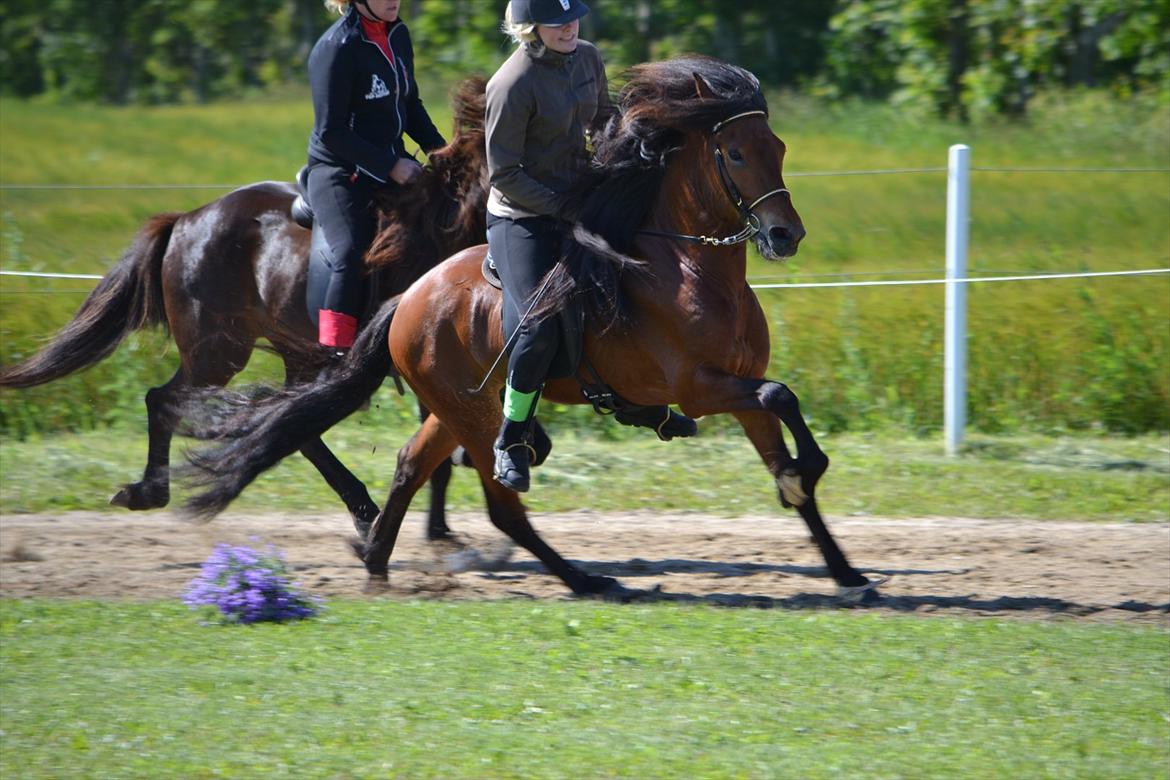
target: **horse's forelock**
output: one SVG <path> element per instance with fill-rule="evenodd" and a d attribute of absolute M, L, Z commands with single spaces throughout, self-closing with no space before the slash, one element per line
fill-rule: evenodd
<path fill-rule="evenodd" d="M 745 69 L 702 55 L 687 55 L 673 59 L 634 66 L 627 73 L 627 81 L 618 96 L 624 119 L 628 117 L 637 121 L 687 132 L 705 131 L 729 116 L 749 110 L 767 110 L 767 103 L 756 77 Z M 715 95 L 717 99 L 701 99 L 695 84 L 696 76 L 701 78 Z"/>

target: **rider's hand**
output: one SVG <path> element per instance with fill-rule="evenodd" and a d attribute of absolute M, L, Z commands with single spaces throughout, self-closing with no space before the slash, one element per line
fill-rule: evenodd
<path fill-rule="evenodd" d="M 397 183 L 401 185 L 405 185 L 412 181 L 422 173 L 422 166 L 414 160 L 406 157 L 403 157 L 398 159 L 390 172 L 390 178 Z"/>

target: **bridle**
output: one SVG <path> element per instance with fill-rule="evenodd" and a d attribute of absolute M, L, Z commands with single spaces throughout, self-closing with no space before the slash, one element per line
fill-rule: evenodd
<path fill-rule="evenodd" d="M 712 246 L 730 246 L 745 242 L 760 232 L 760 221 L 753 211 L 757 206 L 769 198 L 784 193 L 791 194 L 787 188 L 777 188 L 746 204 L 727 168 L 722 150 L 716 142 L 714 146 L 714 155 L 720 182 L 728 198 L 736 208 L 744 222 L 742 229 L 735 234 L 721 238 L 702 235 L 697 236 L 677 233 L 645 229 L 636 231 L 640 234 L 670 238 Z M 734 115 L 715 124 L 708 134 L 712 140 L 723 127 L 736 120 L 755 116 L 766 117 L 766 112 L 762 110 L 753 110 Z"/>

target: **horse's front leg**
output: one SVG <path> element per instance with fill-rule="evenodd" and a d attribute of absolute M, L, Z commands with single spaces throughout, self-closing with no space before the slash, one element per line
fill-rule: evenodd
<path fill-rule="evenodd" d="M 814 497 L 816 485 L 829 466 L 829 460 L 816 441 L 800 411 L 798 399 L 786 385 L 764 379 L 747 379 L 714 372 L 697 372 L 691 391 L 694 399 L 682 405 L 683 411 L 692 417 L 729 412 L 734 414 L 760 412 L 768 422 L 768 432 L 761 435 L 769 448 L 765 451 L 746 423 L 739 419 L 756 446 L 776 481 L 780 501 L 785 508 L 800 507 Z M 795 458 L 789 451 L 777 421 L 782 422 L 792 434 L 796 450 Z"/>
<path fill-rule="evenodd" d="M 816 442 L 800 412 L 796 396 L 784 385 L 766 380 L 745 379 L 729 376 L 700 376 L 695 378 L 703 383 L 696 388 L 703 400 L 683 404 L 683 410 L 690 415 L 732 412 L 737 418 L 776 482 L 781 502 L 784 506 L 794 506 L 805 521 L 824 558 L 841 596 L 851 600 L 876 598 L 875 584 L 851 566 L 827 527 L 819 511 L 815 496 L 816 485 L 827 469 L 829 460 Z M 780 422 L 791 430 L 797 449 L 797 457 L 793 458 L 785 443 Z"/>

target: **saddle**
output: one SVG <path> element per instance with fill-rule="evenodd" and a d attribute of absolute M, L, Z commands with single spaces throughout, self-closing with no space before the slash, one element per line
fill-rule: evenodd
<path fill-rule="evenodd" d="M 620 424 L 653 429 L 661 440 L 669 441 L 673 438 L 694 436 L 697 432 L 697 425 L 693 420 L 677 413 L 664 406 L 640 406 L 626 401 L 603 381 L 583 351 L 584 311 L 580 301 L 575 300 L 558 314 L 561 327 L 561 342 L 549 370 L 549 378 L 556 379 L 572 376 L 576 379 L 583 397 L 592 405 L 597 414 L 612 415 Z M 485 255 L 481 268 L 482 275 L 489 284 L 500 291 L 503 287 L 490 252 Z"/>
<path fill-rule="evenodd" d="M 295 223 L 307 229 L 312 229 L 314 214 L 308 198 L 308 166 L 304 165 L 298 171 L 295 178 L 298 193 L 290 207 L 290 214 Z"/>

